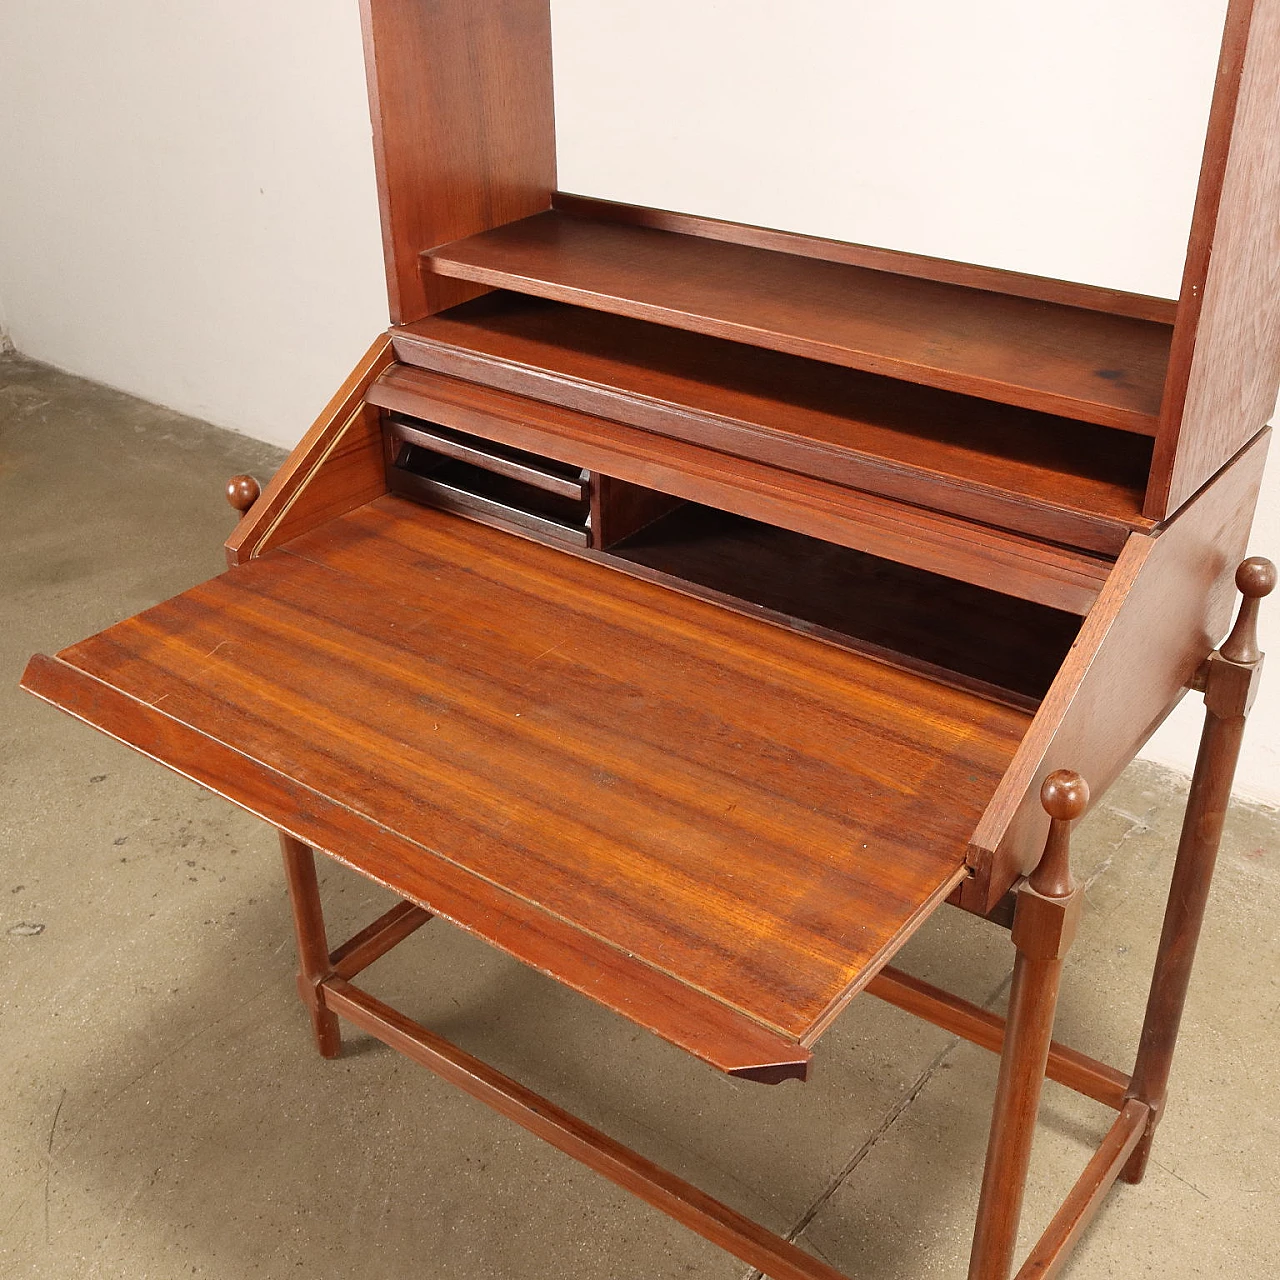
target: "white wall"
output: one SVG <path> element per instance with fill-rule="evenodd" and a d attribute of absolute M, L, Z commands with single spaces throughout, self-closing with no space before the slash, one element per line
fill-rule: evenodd
<path fill-rule="evenodd" d="M 0 5 L 0 283 L 12 341 L 24 353 L 200 417 L 282 444 L 293 443 L 388 321 L 356 0 L 228 0 L 196 5 L 153 0 L 42 0 Z"/>
<path fill-rule="evenodd" d="M 559 186 L 570 191 L 1166 296 L 1177 296 L 1225 10 L 1225 0 L 980 0 L 905 0 L 890 4 L 857 0 L 553 0 Z M 1236 789 L 1253 798 L 1280 805 L 1280 672 L 1273 672 L 1254 710 Z M 1146 756 L 1189 772 L 1194 763 L 1201 721 L 1189 698 L 1146 747 Z M 1253 550 L 1280 559 L 1280 452 L 1274 448 L 1252 541 Z M 1280 658 L 1279 597 L 1263 615 L 1263 642 Z"/>
<path fill-rule="evenodd" d="M 1224 7 L 1222 0 L 985 0 L 971 5 L 945 0 L 553 0 L 561 188 L 1165 295 L 1176 293 Z M 0 7 L 0 295 L 19 351 L 276 443 L 293 442 L 387 319 L 356 0 L 224 0 L 216 5 L 170 5 L 157 0 L 49 0 Z M 1280 672 L 1258 702 L 1239 779 L 1242 792 L 1280 804 Z M 1198 731 L 1190 704 L 1148 746 L 1151 757 L 1188 770 Z M 1265 488 L 1253 548 L 1280 556 L 1280 449 Z M 1265 615 L 1264 640 L 1280 656 L 1280 600 Z"/>
<path fill-rule="evenodd" d="M 1169 296 L 1178 289 L 1226 4 L 1215 0 L 788 0 L 553 0 L 559 186 L 564 190 Z"/>

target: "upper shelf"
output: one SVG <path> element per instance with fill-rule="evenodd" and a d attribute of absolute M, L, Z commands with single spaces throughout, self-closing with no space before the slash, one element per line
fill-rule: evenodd
<path fill-rule="evenodd" d="M 1155 434 L 1173 329 L 1166 324 L 697 236 L 551 210 L 430 250 L 423 257 L 435 274 L 500 287 L 1001 402 L 1144 434 Z"/>

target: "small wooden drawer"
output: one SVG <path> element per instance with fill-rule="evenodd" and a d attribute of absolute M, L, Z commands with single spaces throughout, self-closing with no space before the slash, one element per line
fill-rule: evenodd
<path fill-rule="evenodd" d="M 385 418 L 388 489 L 393 493 L 496 526 L 526 532 L 583 548 L 590 543 L 590 478 L 586 472 L 548 458 L 518 450 L 430 423 L 397 415 Z"/>
<path fill-rule="evenodd" d="M 416 447 L 508 478 L 574 501 L 586 501 L 589 497 L 589 474 L 580 468 L 436 424 L 391 413 L 385 420 L 385 431 L 391 441 Z"/>

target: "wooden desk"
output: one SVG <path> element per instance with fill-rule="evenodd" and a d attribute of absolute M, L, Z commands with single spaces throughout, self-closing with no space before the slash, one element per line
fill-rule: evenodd
<path fill-rule="evenodd" d="M 392 321 L 267 488 L 236 476 L 228 494 L 241 514 L 222 576 L 26 669 L 25 687 L 257 814 L 279 829 L 299 948 L 299 990 L 323 1056 L 341 1052 L 340 1016 L 371 1033 L 779 1280 L 838 1280 L 832 1269 L 487 1067 L 353 983 L 364 967 L 439 914 L 729 1074 L 767 1083 L 808 1076 L 815 1040 L 862 989 L 1002 1055 L 970 1264 L 970 1280 L 1009 1280 L 1042 1082 L 1051 1077 L 1115 1109 L 1117 1120 L 1017 1275 L 1024 1280 L 1055 1276 L 1116 1178 L 1141 1180 L 1160 1118 L 1240 740 L 1261 671 L 1255 617 L 1276 571 L 1245 554 L 1280 376 L 1280 0 L 1231 0 L 1180 298 L 1162 299 L 557 192 L 547 0 L 484 0 L 452 5 L 363 0 Z M 1097 1062 L 1051 1039 L 1058 986 L 1083 903 L 1070 869 L 1069 830 L 1190 688 L 1206 698 L 1205 730 L 1133 1072 Z M 1013 978 L 1007 1020 L 886 967 L 895 950 L 944 900 L 1012 930 Z M 313 851 L 323 851 L 396 891 L 400 903 L 340 946 L 326 939 Z"/>

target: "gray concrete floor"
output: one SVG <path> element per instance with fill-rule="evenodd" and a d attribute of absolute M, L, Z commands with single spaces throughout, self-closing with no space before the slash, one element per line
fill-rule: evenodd
<path fill-rule="evenodd" d="M 0 1275 L 7 1277 L 341 1277 L 539 1280 L 744 1276 L 745 1267 L 381 1046 L 351 1031 L 341 1060 L 319 1060 L 294 993 L 292 943 L 273 834 L 254 819 L 15 689 L 21 666 L 217 572 L 230 519 L 220 488 L 237 469 L 270 474 L 278 452 L 16 357 L 0 358 L 0 752 L 0 1071 Z M 963 1276 L 996 1061 L 869 998 L 859 999 L 820 1044 L 814 1081 L 771 1088 L 730 1081 L 445 925 L 435 922 L 370 971 L 370 986 L 431 1026 L 842 1268 L 852 1277 Z M 1240 805 L 1232 811 L 1169 1107 L 1146 1182 L 1117 1189 L 1066 1273 L 1074 1280 L 1102 1277 L 1274 1277 L 1280 1234 L 1275 1018 L 1280 994 L 1276 916 L 1280 853 L 1276 812 Z M 1078 866 L 1089 878 L 1087 921 L 1066 973 L 1059 1036 L 1129 1067 L 1186 785 L 1178 775 L 1136 764 L 1078 834 Z M 1007 934 L 945 908 L 906 949 L 904 968 L 998 1007 L 1010 958 Z M 1029 1241 L 1045 1223 L 1109 1122 L 1103 1108 L 1048 1086 L 1023 1231 Z M 385 905 L 383 892 L 338 867 L 324 875 L 335 932 L 359 926 Z"/>

